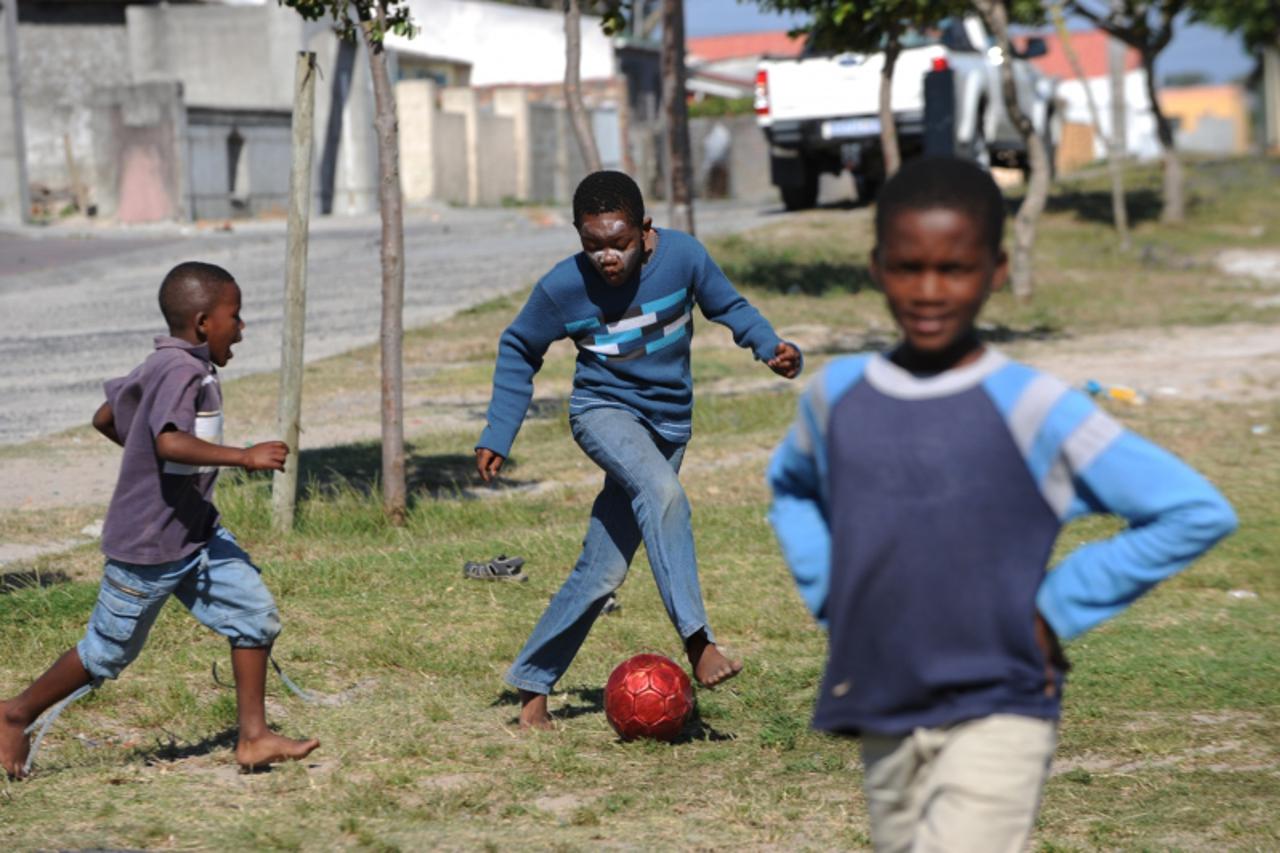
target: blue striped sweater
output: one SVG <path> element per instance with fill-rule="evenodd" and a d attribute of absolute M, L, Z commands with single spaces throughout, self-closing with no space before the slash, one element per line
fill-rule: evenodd
<path fill-rule="evenodd" d="M 661 229 L 653 255 L 631 282 L 617 287 L 605 283 L 583 252 L 560 262 L 536 284 L 526 304 L 500 338 L 487 423 L 477 445 L 507 457 L 533 396 L 533 379 L 550 344 L 564 337 L 572 338 L 578 352 L 570 405 L 571 414 L 602 405 L 632 410 L 665 439 L 686 442 L 691 435 L 692 387 L 690 351 L 695 303 L 706 319 L 728 326 L 737 345 L 750 348 L 759 360 L 771 359 L 780 340 L 769 323 L 738 293 L 696 238 L 675 230 Z"/>
<path fill-rule="evenodd" d="M 829 364 L 802 395 L 797 421 L 774 455 L 767 476 L 774 496 L 769 516 L 805 603 L 828 628 L 829 655 L 813 723 L 823 730 L 894 735 L 1002 712 L 1054 720 L 1059 712 L 1061 673 L 1053 695 L 1045 695 L 1045 660 L 1034 639 L 1036 610 L 1062 639 L 1071 639 L 1119 612 L 1161 580 L 1183 568 L 1236 527 L 1231 506 L 1206 480 L 1171 454 L 1126 430 L 1083 395 L 1058 380 L 988 349 L 975 363 L 931 377 L 915 377 L 881 356 L 849 356 Z M 1056 537 L 1063 523 L 1090 512 L 1116 514 L 1129 526 L 1110 538 L 1081 546 L 1045 574 Z"/>

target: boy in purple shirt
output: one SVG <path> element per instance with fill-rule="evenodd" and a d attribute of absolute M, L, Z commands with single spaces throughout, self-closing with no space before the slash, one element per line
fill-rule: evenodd
<path fill-rule="evenodd" d="M 264 700 L 266 670 L 271 646 L 281 627 L 275 604 L 249 557 L 221 525 L 212 498 L 218 467 L 233 466 L 250 470 L 283 470 L 288 448 L 282 441 L 264 442 L 245 449 L 222 446 L 221 396 L 216 367 L 225 366 L 241 336 L 241 291 L 230 273 L 212 264 L 186 262 L 167 273 L 158 296 L 170 335 L 156 338 L 154 353 L 128 376 L 105 383 L 107 401 L 94 413 L 93 424 L 101 433 L 124 448 L 118 482 L 105 519 L 101 548 L 107 557 L 99 595 L 84 638 L 17 697 L 0 704 L 0 765 L 10 777 L 24 777 L 29 769 L 29 727 L 51 706 L 113 679 L 136 658 L 164 602 L 173 594 L 204 624 L 229 639 L 236 686 L 239 732 L 235 758 L 244 770 L 307 755 L 319 745 L 317 740 L 293 740 L 273 733 L 266 727 Z"/>

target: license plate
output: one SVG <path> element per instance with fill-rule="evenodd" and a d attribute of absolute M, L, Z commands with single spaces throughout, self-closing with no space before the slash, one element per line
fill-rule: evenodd
<path fill-rule="evenodd" d="M 821 126 L 821 134 L 824 139 L 851 138 L 879 135 L 881 124 L 878 117 L 857 117 L 824 121 Z"/>

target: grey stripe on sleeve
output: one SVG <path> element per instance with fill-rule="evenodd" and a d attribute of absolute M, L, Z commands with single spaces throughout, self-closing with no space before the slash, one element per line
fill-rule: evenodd
<path fill-rule="evenodd" d="M 1121 425 L 1103 411 L 1095 410 L 1080 424 L 1064 442 L 1061 452 L 1072 472 L 1078 473 L 1084 470 L 1123 433 L 1124 429 Z"/>
<path fill-rule="evenodd" d="M 1064 442 L 1040 487 L 1046 501 L 1059 518 L 1065 517 L 1076 494 L 1073 479 L 1074 474 L 1085 469 L 1123 432 L 1123 428 L 1109 416 L 1100 410 L 1095 410 L 1080 423 Z"/>
<path fill-rule="evenodd" d="M 1013 407 L 1009 419 L 1009 427 L 1016 443 L 1024 458 L 1029 457 L 1031 448 L 1040 429 L 1054 405 L 1069 388 L 1066 384 L 1054 377 L 1044 374 L 1040 374 L 1031 381 Z"/>

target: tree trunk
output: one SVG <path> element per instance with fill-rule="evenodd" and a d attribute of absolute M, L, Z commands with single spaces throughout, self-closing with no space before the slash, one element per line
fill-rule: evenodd
<path fill-rule="evenodd" d="M 596 172 L 602 170 L 601 160 L 582 97 L 580 75 L 581 38 L 580 34 L 581 12 L 579 0 L 564 0 L 566 59 L 564 89 L 570 119 L 587 172 Z"/>
<path fill-rule="evenodd" d="M 631 144 L 632 135 L 631 130 L 632 117 L 631 110 L 631 92 L 628 78 L 625 73 L 620 73 L 618 79 L 618 109 L 619 131 L 622 166 L 623 171 L 634 177 L 637 173 L 637 167 Z"/>
<path fill-rule="evenodd" d="M 1103 141 L 1107 154 L 1108 171 L 1110 175 L 1113 215 L 1113 221 L 1123 249 L 1130 249 L 1130 243 L 1127 210 L 1123 182 L 1122 165 L 1119 160 L 1114 140 L 1118 135 L 1118 127 L 1110 135 L 1103 133 L 1100 110 L 1073 46 L 1060 3 L 1054 3 L 1051 8 L 1052 19 L 1066 58 L 1084 92 L 1092 126 L 1098 137 Z"/>
<path fill-rule="evenodd" d="M 1182 166 L 1176 151 L 1172 125 L 1161 109 L 1158 97 L 1154 65 L 1156 57 L 1156 51 L 1142 50 L 1142 58 L 1148 94 L 1156 121 L 1158 136 L 1161 145 L 1164 170 L 1163 181 L 1163 205 L 1161 217 L 1163 222 L 1173 224 L 1182 223 L 1185 218 L 1185 210 Z"/>
<path fill-rule="evenodd" d="M 671 227 L 694 234 L 694 223 L 692 189 L 692 175 L 685 81 L 686 75 L 683 6 L 682 0 L 663 0 L 662 15 L 663 38 L 662 57 L 663 96 L 666 112 L 667 161 L 670 174 L 669 218 Z"/>
<path fill-rule="evenodd" d="M 974 0 L 975 5 L 998 44 L 1004 57 L 1000 70 L 1003 97 L 1007 113 L 1022 137 L 1028 153 L 1030 173 L 1024 198 L 1015 217 L 1014 230 L 1014 245 L 1011 262 L 1011 284 L 1014 296 L 1021 302 L 1029 302 L 1034 292 L 1033 271 L 1033 250 L 1039 218 L 1046 206 L 1050 180 L 1048 156 L 1044 141 L 1019 103 L 1012 64 L 1014 53 L 1008 30 L 1008 11 L 1005 0 Z"/>
<path fill-rule="evenodd" d="M 398 124 L 395 101 L 382 46 L 373 42 L 369 29 L 373 22 L 364 22 L 360 28 L 369 57 L 375 100 L 375 126 L 378 142 L 379 178 L 379 205 L 381 221 L 382 308 L 380 333 L 381 367 L 382 486 L 384 511 L 392 524 L 403 525 L 406 515 L 406 481 L 403 415 L 402 351 L 403 339 L 404 250 L 403 217 L 398 156 Z M 384 9 L 379 2 L 378 13 L 379 24 L 384 17 Z"/>
<path fill-rule="evenodd" d="M 901 157 L 892 104 L 892 84 L 894 71 L 901 48 L 897 28 L 890 28 L 884 52 L 884 61 L 880 76 L 879 101 L 880 134 L 885 176 L 886 180 L 894 175 L 901 165 Z"/>

